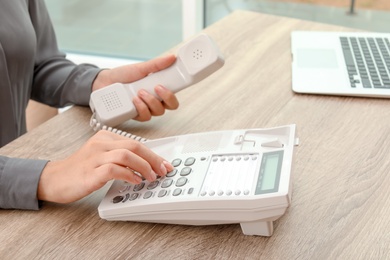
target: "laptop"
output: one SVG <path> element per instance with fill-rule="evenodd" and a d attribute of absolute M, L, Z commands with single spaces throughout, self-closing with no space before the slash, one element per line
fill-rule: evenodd
<path fill-rule="evenodd" d="M 390 33 L 354 32 L 330 32 L 308 31 L 292 31 L 291 36 L 292 60 L 292 88 L 294 92 L 301 93 L 333 95 L 352 96 L 377 97 L 390 98 Z"/>

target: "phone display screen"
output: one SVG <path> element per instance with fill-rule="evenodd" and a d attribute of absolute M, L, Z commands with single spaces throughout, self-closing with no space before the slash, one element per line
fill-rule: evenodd
<path fill-rule="evenodd" d="M 256 188 L 255 195 L 260 194 L 276 192 L 278 191 L 281 172 L 281 168 L 283 160 L 283 150 L 281 151 L 271 152 L 263 154 L 260 170 L 258 175 Z"/>

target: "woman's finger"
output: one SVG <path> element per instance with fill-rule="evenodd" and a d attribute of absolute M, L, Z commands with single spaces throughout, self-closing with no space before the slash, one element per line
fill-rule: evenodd
<path fill-rule="evenodd" d="M 143 177 L 149 181 L 154 181 L 156 178 L 156 173 L 152 170 L 152 166 L 144 159 L 137 154 L 130 151 L 126 149 L 116 149 L 105 153 L 100 156 L 96 158 L 99 166 L 107 164 L 115 164 L 125 168 L 128 168 L 135 171 L 140 173 Z"/>
<path fill-rule="evenodd" d="M 168 89 L 163 86 L 159 85 L 154 88 L 157 95 L 162 99 L 163 103 L 163 104 L 166 109 L 173 110 L 177 109 L 179 107 L 179 103 L 177 98 L 176 98 L 175 94 Z"/>

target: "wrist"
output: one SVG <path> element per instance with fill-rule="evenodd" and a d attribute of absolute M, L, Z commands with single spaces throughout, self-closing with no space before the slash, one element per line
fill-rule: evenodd
<path fill-rule="evenodd" d="M 97 75 L 95 79 L 92 84 L 92 91 L 94 91 L 104 87 L 111 84 L 109 80 L 109 69 L 102 69 Z"/>
<path fill-rule="evenodd" d="M 48 162 L 42 172 L 38 185 L 37 196 L 38 200 L 45 201 L 55 202 L 59 202 L 57 197 L 59 192 L 56 187 L 56 185 L 55 176 L 59 169 L 58 162 Z"/>

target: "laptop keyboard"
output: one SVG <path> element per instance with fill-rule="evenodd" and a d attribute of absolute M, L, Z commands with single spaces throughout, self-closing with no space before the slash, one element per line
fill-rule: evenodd
<path fill-rule="evenodd" d="M 355 89 L 357 84 L 361 84 L 365 88 L 383 88 L 390 89 L 390 44 L 389 39 L 385 38 L 361 37 L 340 37 L 340 40 L 342 47 L 351 85 Z"/>

